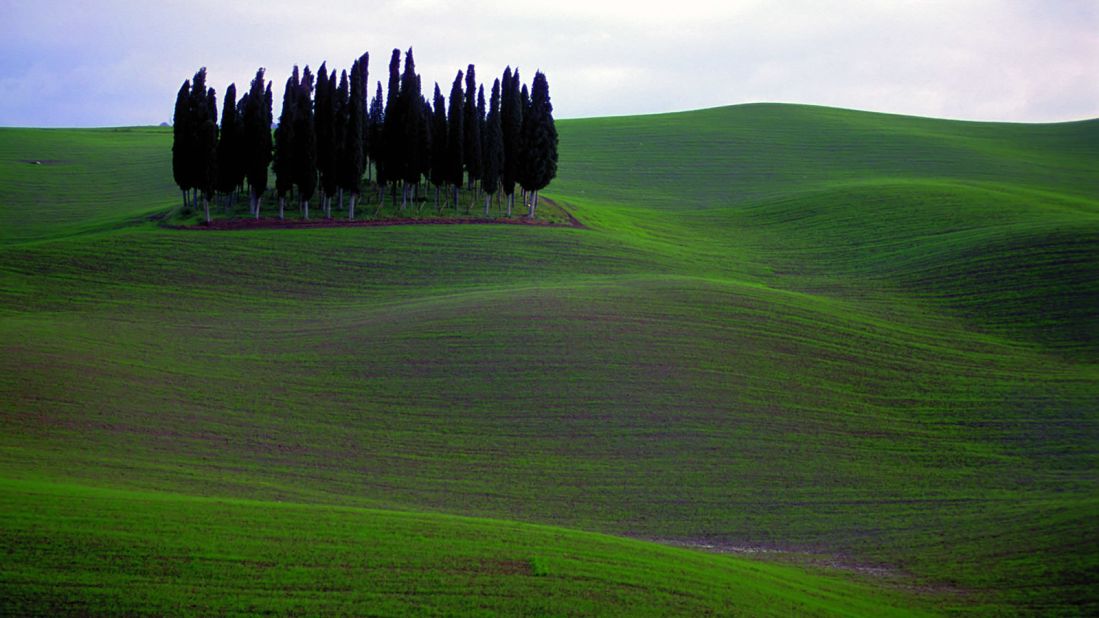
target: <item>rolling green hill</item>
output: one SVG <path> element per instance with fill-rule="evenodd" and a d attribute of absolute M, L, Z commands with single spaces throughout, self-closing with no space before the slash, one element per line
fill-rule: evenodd
<path fill-rule="evenodd" d="M 1099 452 L 1099 122 L 1029 125 L 954 122 L 790 105 L 753 105 L 658 116 L 562 121 L 560 175 L 546 193 L 589 227 L 442 226 L 210 232 L 164 229 L 149 219 L 175 205 L 167 130 L 0 131 L 0 496 L 5 556 L 0 585 L 15 610 L 324 611 L 531 613 L 741 612 L 878 614 L 885 608 L 955 612 L 1091 613 L 1099 609 Z M 319 606 L 313 580 L 335 581 L 339 605 Z M 661 547 L 651 541 L 745 554 L 737 557 Z M 381 566 L 365 562 L 358 549 L 377 544 Z M 268 592 L 278 586 L 298 591 L 281 605 Z M 193 593 L 208 584 L 225 594 Z"/>

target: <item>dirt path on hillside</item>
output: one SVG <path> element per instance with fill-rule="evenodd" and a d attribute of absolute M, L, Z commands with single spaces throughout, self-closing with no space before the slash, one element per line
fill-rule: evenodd
<path fill-rule="evenodd" d="M 858 575 L 869 580 L 876 580 L 892 587 L 924 594 L 937 594 L 962 599 L 970 595 L 972 591 L 944 583 L 917 581 L 916 577 L 898 566 L 860 561 L 853 557 L 842 553 L 823 553 L 817 548 L 802 548 L 787 546 L 736 543 L 705 539 L 661 538 L 627 535 L 628 537 L 660 544 L 710 553 L 743 556 L 774 563 L 844 571 Z"/>
<path fill-rule="evenodd" d="M 539 203 L 559 210 L 568 219 L 568 223 L 554 222 L 528 218 L 524 216 L 513 218 L 461 218 L 437 217 L 346 220 L 340 219 L 282 220 L 270 217 L 255 219 L 214 220 L 209 224 L 201 224 L 189 226 L 165 226 L 173 229 L 207 231 L 223 231 L 257 229 L 287 229 L 353 227 L 375 227 L 409 225 L 459 225 L 463 224 L 482 225 L 518 225 L 565 228 L 589 229 L 584 224 L 563 207 L 554 201 L 543 197 Z"/>

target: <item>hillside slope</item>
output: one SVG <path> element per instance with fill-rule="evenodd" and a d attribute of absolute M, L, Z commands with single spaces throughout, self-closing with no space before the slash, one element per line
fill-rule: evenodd
<path fill-rule="evenodd" d="M 517 520 L 689 545 L 766 549 L 754 556 L 802 564 L 856 567 L 859 578 L 933 592 L 940 610 L 1086 613 L 1096 608 L 1099 535 L 1091 523 L 1099 513 L 1099 357 L 1096 352 L 1099 243 L 1099 122 L 1035 125 L 965 123 L 796 106 L 758 105 L 658 116 L 560 122 L 562 168 L 548 195 L 572 210 L 590 230 L 459 226 L 208 233 L 161 229 L 145 216 L 173 205 L 167 131 L 0 131 L 0 197 L 4 205 L 0 262 L 0 476 L 93 491 L 155 492 L 249 500 L 258 513 L 272 501 L 407 510 Z M 20 509 L 47 508 L 63 490 L 7 494 Z"/>

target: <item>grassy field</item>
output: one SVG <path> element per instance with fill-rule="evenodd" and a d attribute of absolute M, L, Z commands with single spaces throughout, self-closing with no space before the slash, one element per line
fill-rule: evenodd
<path fill-rule="evenodd" d="M 546 193 L 590 227 L 433 226 L 208 232 L 166 229 L 151 220 L 176 205 L 167 129 L 0 131 L 0 519 L 6 561 L 0 566 L 0 594 L 11 611 L 354 611 L 446 613 L 762 613 L 880 614 L 888 608 L 963 613 L 1089 614 L 1099 610 L 1099 309 L 1099 122 L 1029 125 L 954 122 L 789 105 L 755 105 L 658 116 L 562 121 L 560 175 Z M 330 582 L 337 595 L 320 597 L 313 582 Z M 723 551 L 719 556 L 653 542 Z"/>

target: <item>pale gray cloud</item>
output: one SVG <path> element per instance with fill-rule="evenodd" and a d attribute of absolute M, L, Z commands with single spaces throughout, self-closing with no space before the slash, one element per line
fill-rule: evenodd
<path fill-rule="evenodd" d="M 558 117 L 645 113 L 761 101 L 787 101 L 942 117 L 1021 121 L 1055 121 L 1099 116 L 1099 4 L 1091 0 L 971 0 L 788 2 L 699 0 L 611 2 L 571 0 L 520 2 L 414 0 L 301 2 L 297 0 L 157 2 L 62 2 L 43 0 L 36 2 L 4 2 L 0 23 L 0 125 L 77 126 L 157 123 L 168 119 L 179 84 L 203 64 L 220 94 L 230 81 L 243 88 L 258 66 L 266 66 L 278 94 L 293 64 L 345 67 L 364 50 L 371 53 L 371 80 L 384 80 L 390 49 L 413 46 L 426 91 L 437 80 L 446 93 L 456 71 L 474 62 L 479 80 L 490 82 L 508 64 L 519 67 L 528 82 L 536 68 L 547 72 Z"/>

